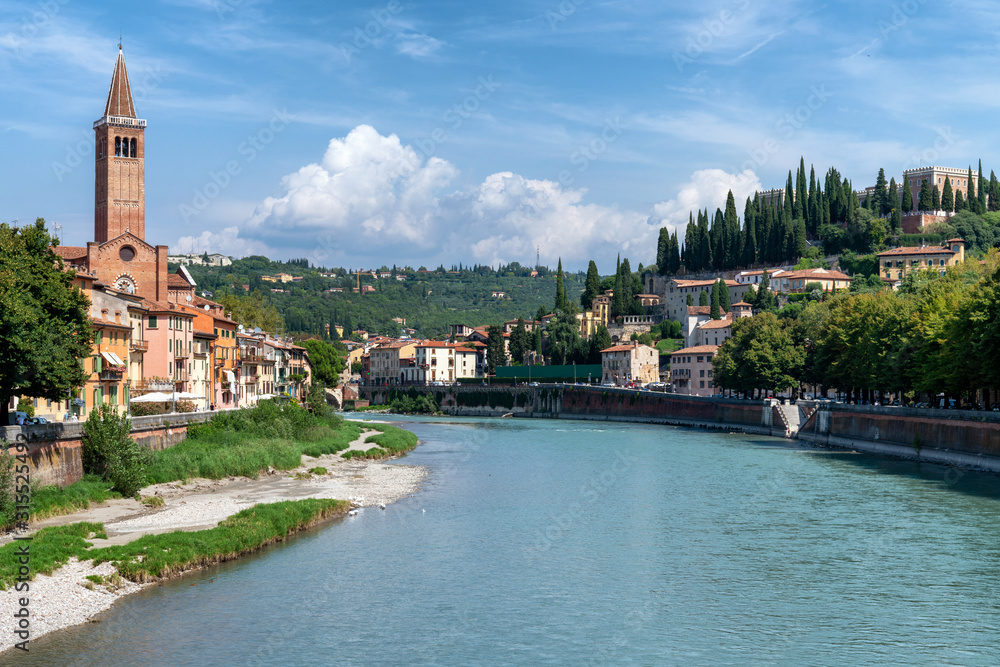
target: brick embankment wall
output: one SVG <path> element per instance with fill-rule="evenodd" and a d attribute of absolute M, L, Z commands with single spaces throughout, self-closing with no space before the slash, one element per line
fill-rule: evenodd
<path fill-rule="evenodd" d="M 82 437 L 83 423 L 54 423 L 44 425 L 0 428 L 0 439 L 13 443 L 18 441 L 27 443 L 31 480 L 33 484 L 66 486 L 80 480 L 83 476 L 82 453 Z M 213 413 L 202 412 L 168 416 L 139 417 L 132 420 L 132 438 L 142 445 L 154 450 L 161 450 L 172 446 L 186 439 L 188 424 L 207 420 Z"/>
<path fill-rule="evenodd" d="M 934 410 L 846 405 L 838 404 L 831 407 L 822 406 L 801 425 L 797 438 L 809 442 L 938 463 L 975 467 L 1000 472 L 1000 414 L 983 412 Z"/>

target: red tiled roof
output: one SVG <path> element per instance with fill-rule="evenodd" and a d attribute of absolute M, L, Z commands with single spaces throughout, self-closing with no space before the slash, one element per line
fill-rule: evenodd
<path fill-rule="evenodd" d="M 819 280 L 823 279 L 843 281 L 850 281 L 854 279 L 838 271 L 822 269 L 811 269 L 809 270 L 802 270 L 783 273 L 777 278 L 781 280 L 798 279 L 815 279 Z"/>
<path fill-rule="evenodd" d="M 52 248 L 54 252 L 65 260 L 78 259 L 87 256 L 87 248 L 83 247 L 65 246 L 56 246 Z"/>
<path fill-rule="evenodd" d="M 926 247 L 904 247 L 896 248 L 876 254 L 877 257 L 890 256 L 907 256 L 912 255 L 945 254 L 957 254 L 948 247 L 934 246 L 928 246 Z"/>
<path fill-rule="evenodd" d="M 705 354 L 717 352 L 719 346 L 713 345 L 702 345 L 693 347 L 680 349 L 671 353 L 671 355 L 686 354 Z"/>
<path fill-rule="evenodd" d="M 168 287 L 178 287 L 189 288 L 194 286 L 186 280 L 183 276 L 176 274 L 168 274 Z"/>
<path fill-rule="evenodd" d="M 711 311 L 711 306 L 688 306 L 687 311 L 688 315 L 710 315 Z"/>
<path fill-rule="evenodd" d="M 732 313 L 727 313 L 725 318 L 718 320 L 710 320 L 702 324 L 699 328 L 703 330 L 710 329 L 717 329 L 726 328 L 732 325 Z"/>
<path fill-rule="evenodd" d="M 120 49 L 116 62 L 105 110 L 104 116 L 112 115 L 137 118 L 131 92 L 123 54 Z"/>

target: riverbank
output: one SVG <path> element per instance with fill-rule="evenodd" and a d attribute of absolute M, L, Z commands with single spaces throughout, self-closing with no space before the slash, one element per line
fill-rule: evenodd
<path fill-rule="evenodd" d="M 366 429 L 344 452 L 314 457 L 303 455 L 299 467 L 285 471 L 270 470 L 257 479 L 234 477 L 219 480 L 197 479 L 153 485 L 143 489 L 141 495 L 162 498 L 163 506 L 148 507 L 132 499 L 111 500 L 84 511 L 52 518 L 32 525 L 32 530 L 88 522 L 102 524 L 107 537 L 90 539 L 91 551 L 128 544 L 145 536 L 175 532 L 208 531 L 235 514 L 254 506 L 292 500 L 345 500 L 352 507 L 378 507 L 391 504 L 416 492 L 428 473 L 426 468 L 359 459 L 345 459 L 341 453 L 369 450 L 373 444 L 368 437 L 378 437 L 379 431 Z M 156 582 L 140 584 L 116 577 L 116 566 L 106 562 L 95 566 L 91 560 L 72 559 L 50 575 L 38 574 L 30 584 L 31 638 L 92 620 L 94 616 L 108 609 L 119 599 Z M 24 594 L 10 588 L 0 592 L 0 609 L 13 613 Z M 0 636 L 0 651 L 11 649 L 18 640 L 11 632 L 3 632 Z M 198 567 L 190 567 L 166 575 L 177 576 Z M 94 580 L 113 582 L 97 584 Z"/>

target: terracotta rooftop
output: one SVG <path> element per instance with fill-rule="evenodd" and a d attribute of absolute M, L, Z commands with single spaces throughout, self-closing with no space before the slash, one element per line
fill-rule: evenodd
<path fill-rule="evenodd" d="M 672 352 L 671 355 L 686 354 L 715 354 L 718 350 L 719 346 L 713 345 L 702 345 L 693 347 L 685 348 Z"/>
<path fill-rule="evenodd" d="M 83 247 L 65 246 L 56 246 L 52 248 L 54 252 L 65 260 L 81 258 L 87 256 L 87 248 Z"/>
<path fill-rule="evenodd" d="M 688 306 L 687 311 L 689 316 L 694 315 L 710 315 L 711 311 L 711 306 Z"/>
<path fill-rule="evenodd" d="M 717 280 L 686 280 L 674 279 L 673 281 L 680 287 L 687 287 L 710 286 L 717 282 Z M 725 284 L 729 287 L 739 286 L 741 284 L 734 280 L 726 280 Z"/>
<path fill-rule="evenodd" d="M 726 328 L 732 325 L 732 313 L 727 313 L 725 318 L 718 320 L 710 320 L 702 324 L 698 329 L 704 330 L 719 329 Z"/>
<path fill-rule="evenodd" d="M 940 246 L 926 246 L 924 247 L 904 247 L 896 248 L 876 254 L 877 257 L 890 256 L 901 256 L 937 254 L 948 254 L 952 255 L 957 254 L 949 248 Z"/>
<path fill-rule="evenodd" d="M 784 280 L 797 279 L 807 279 L 812 278 L 845 281 L 849 281 L 853 280 L 850 276 L 838 271 L 823 269 L 809 269 L 789 272 L 780 274 L 780 279 Z"/>
<path fill-rule="evenodd" d="M 637 350 L 644 347 L 650 349 L 654 349 L 648 346 L 635 342 L 628 344 L 621 344 L 607 348 L 601 351 L 602 354 L 606 352 L 620 352 Z"/>

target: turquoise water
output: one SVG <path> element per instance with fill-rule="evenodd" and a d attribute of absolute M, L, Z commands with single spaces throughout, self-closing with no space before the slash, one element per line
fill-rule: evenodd
<path fill-rule="evenodd" d="M 31 658 L 4 656 L 16 664 L 257 665 L 462 665 L 1000 665 L 1000 477 L 841 452 L 797 448 L 773 439 L 661 427 L 562 421 L 428 419 L 409 425 L 424 443 L 399 463 L 428 465 L 432 472 L 421 492 L 383 511 L 371 510 L 298 537 L 251 558 L 211 568 L 127 598 L 95 623 L 57 633 L 33 642 Z"/>

